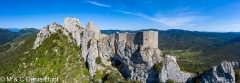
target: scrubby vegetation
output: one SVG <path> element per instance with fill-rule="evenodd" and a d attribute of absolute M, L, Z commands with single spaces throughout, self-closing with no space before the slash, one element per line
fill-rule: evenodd
<path fill-rule="evenodd" d="M 154 67 L 154 69 L 158 74 L 161 70 L 163 65 L 163 63 L 162 62 L 154 64 L 153 69 Z"/>
<path fill-rule="evenodd" d="M 104 82 L 107 83 L 114 83 L 118 80 L 116 79 L 121 79 L 121 75 L 118 73 L 110 73 L 106 75 L 103 79 Z"/>
<path fill-rule="evenodd" d="M 98 70 L 96 71 L 95 80 L 94 78 L 95 82 L 97 82 L 103 78 L 106 74 L 105 72 L 107 71 Z"/>
<path fill-rule="evenodd" d="M 165 82 L 168 83 L 175 83 L 173 80 L 169 79 Z"/>
<path fill-rule="evenodd" d="M 235 77 L 236 83 L 240 83 L 240 70 L 237 69 L 233 71 L 235 72 Z"/>
<path fill-rule="evenodd" d="M 162 57 L 165 57 L 166 55 L 163 51 L 162 53 Z"/>
<path fill-rule="evenodd" d="M 91 43 L 91 38 L 88 42 L 87 47 L 89 50 Z"/>
<path fill-rule="evenodd" d="M 83 27 L 78 25 L 77 23 L 76 26 L 77 27 L 80 29 L 83 29 Z"/>
<path fill-rule="evenodd" d="M 0 76 L 27 76 L 42 77 L 46 76 L 51 77 L 58 77 L 59 81 L 72 82 L 72 83 L 77 82 L 86 82 L 84 83 L 90 82 L 91 78 L 89 74 L 83 59 L 81 55 L 81 51 L 79 47 L 74 43 L 72 42 L 68 42 L 67 37 L 68 36 L 63 35 L 61 31 L 57 31 L 59 32 L 53 34 L 42 43 L 39 47 L 32 51 L 33 43 L 36 37 L 31 38 L 26 41 L 14 51 L 6 53 L 6 55 L 10 55 L 12 56 L 8 56 L 9 60 L 4 60 L 1 55 L 1 63 Z"/>
<path fill-rule="evenodd" d="M 196 74 L 199 73 L 209 70 L 211 66 L 209 63 L 208 65 L 206 61 L 203 61 L 199 58 L 202 58 L 201 53 L 202 52 L 194 52 L 182 50 L 164 50 L 163 52 L 167 54 L 169 54 L 177 57 L 177 62 L 180 67 L 180 70 L 183 71 L 194 73 Z M 217 65 L 220 63 L 216 64 Z"/>
<path fill-rule="evenodd" d="M 96 59 L 96 63 L 99 64 L 101 64 L 102 63 L 101 58 L 99 55 Z"/>

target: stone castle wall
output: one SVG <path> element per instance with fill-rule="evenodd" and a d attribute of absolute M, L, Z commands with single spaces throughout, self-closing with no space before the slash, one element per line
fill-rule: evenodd
<path fill-rule="evenodd" d="M 133 33 L 116 33 L 115 36 L 116 40 L 119 41 L 125 41 L 123 42 L 128 43 L 140 45 L 148 47 L 149 46 L 154 48 L 158 48 L 158 32 L 156 31 L 141 31 L 143 32 L 139 32 L 135 34 Z"/>
<path fill-rule="evenodd" d="M 136 42 L 134 42 L 136 34 L 130 33 L 129 33 L 125 36 L 128 36 L 126 37 L 126 41 L 127 43 L 131 43 L 131 44 Z"/>
<path fill-rule="evenodd" d="M 143 41 L 143 32 L 138 32 L 135 37 L 136 39 L 134 43 L 134 44 L 143 45 L 144 44 Z"/>
<path fill-rule="evenodd" d="M 149 46 L 156 48 L 158 48 L 158 32 L 154 31 L 147 31 L 142 33 L 147 33 L 145 34 L 144 34 L 144 38 L 148 40 L 144 40 L 145 43 L 146 41 L 146 44 L 143 44 Z"/>
<path fill-rule="evenodd" d="M 121 41 L 126 42 L 127 34 L 128 33 L 117 33 L 116 32 L 115 37 L 117 41 Z"/>

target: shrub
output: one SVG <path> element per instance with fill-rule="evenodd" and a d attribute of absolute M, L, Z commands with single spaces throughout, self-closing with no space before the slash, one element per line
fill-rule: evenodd
<path fill-rule="evenodd" d="M 104 83 L 117 83 L 119 82 L 115 82 L 118 81 L 118 79 L 121 79 L 121 75 L 118 73 L 110 72 L 112 73 L 107 74 L 103 79 Z"/>
<path fill-rule="evenodd" d="M 198 76 L 197 76 L 193 78 L 192 77 L 192 82 L 195 83 L 201 83 L 201 77 L 198 73 Z M 187 83 L 191 83 L 189 80 Z"/>
<path fill-rule="evenodd" d="M 99 64 L 103 63 L 101 61 L 101 57 L 99 55 L 96 59 L 96 63 Z"/>
<path fill-rule="evenodd" d="M 174 83 L 174 81 L 170 79 L 168 79 L 166 83 Z"/>
<path fill-rule="evenodd" d="M 100 80 L 101 79 L 105 76 L 105 72 L 104 72 L 101 70 L 97 70 L 96 73 L 95 78 L 95 82 Z"/>
<path fill-rule="evenodd" d="M 83 73 L 84 75 L 88 75 L 89 73 L 87 68 L 83 68 Z"/>
<path fill-rule="evenodd" d="M 235 74 L 236 82 L 239 83 L 240 83 L 240 70 L 234 70 Z"/>
<path fill-rule="evenodd" d="M 162 68 L 163 64 L 162 62 L 159 63 L 154 64 L 154 66 L 153 67 L 156 72 L 159 73 Z"/>
<path fill-rule="evenodd" d="M 81 32 L 80 36 L 82 39 L 83 35 L 83 32 Z"/>
<path fill-rule="evenodd" d="M 165 57 L 166 55 L 166 54 L 162 52 L 162 56 Z"/>
<path fill-rule="evenodd" d="M 108 59 L 106 60 L 109 62 L 112 60 Z"/>
<path fill-rule="evenodd" d="M 82 28 L 80 26 L 76 24 L 76 28 L 77 26 L 80 30 Z"/>
<path fill-rule="evenodd" d="M 67 34 L 70 36 L 72 36 L 72 33 Z"/>
<path fill-rule="evenodd" d="M 91 44 L 91 38 L 88 42 L 87 48 L 89 49 Z"/>
<path fill-rule="evenodd" d="M 119 83 L 142 83 L 142 82 L 138 80 L 133 80 L 128 79 L 124 80 L 121 82 Z"/>

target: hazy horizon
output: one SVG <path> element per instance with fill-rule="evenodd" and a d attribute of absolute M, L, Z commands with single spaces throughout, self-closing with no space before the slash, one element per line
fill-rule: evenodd
<path fill-rule="evenodd" d="M 196 29 L 195 31 L 197 31 L 197 32 L 210 32 L 210 33 L 213 32 L 214 33 L 216 32 L 216 33 L 230 33 L 233 32 L 233 33 L 240 33 L 240 31 L 226 31 L 226 32 L 220 32 L 220 31 L 197 31 Z M 139 30 L 120 30 L 120 29 L 100 29 L 101 30 L 139 31 L 139 30 L 148 30 L 148 29 L 139 29 Z M 24 28 L 4 28 L 4 29 L 9 29 L 10 31 L 12 31 L 12 32 L 18 32 L 20 30 Z M 167 29 L 167 30 L 154 29 L 159 31 L 168 31 L 168 30 L 183 30 L 183 31 L 191 31 L 191 32 L 194 32 L 194 30 L 184 30 L 184 29 Z M 34 27 L 29 27 L 29 28 L 34 28 Z M 38 29 L 39 30 L 38 28 L 35 28 L 35 29 Z M 25 28 L 28 28 L 28 27 L 25 27 Z M 152 29 L 150 28 L 150 29 Z M 1 28 L 1 27 L 0 27 Z M 84 28 L 85 28 L 85 27 Z M 41 29 L 41 28 L 40 28 Z"/>
<path fill-rule="evenodd" d="M 50 0 L 52 1 L 44 0 L 39 1 L 25 0 L 10 1 L 6 0 L 0 0 L 0 7 L 1 11 L 0 16 L 0 28 L 8 28 L 15 27 L 20 28 L 31 27 L 39 29 L 45 26 L 54 22 L 63 25 L 63 19 L 66 17 L 70 17 L 79 18 L 81 26 L 85 27 L 86 23 L 90 21 L 94 22 L 95 26 L 99 27 L 102 30 L 107 30 L 111 29 L 116 30 L 130 30 L 153 29 L 163 30 L 174 29 L 179 29 L 193 31 L 220 32 L 240 32 L 240 11 L 235 10 L 240 8 L 240 1 L 236 0 L 227 1 L 225 0 L 217 0 L 211 1 L 207 0 L 197 1 L 187 0 L 183 1 L 173 0 L 145 0 L 139 1 L 135 0 L 131 1 L 125 0 L 114 1 L 110 0 L 105 1 L 97 0 L 72 0 L 68 1 L 58 0 Z"/>

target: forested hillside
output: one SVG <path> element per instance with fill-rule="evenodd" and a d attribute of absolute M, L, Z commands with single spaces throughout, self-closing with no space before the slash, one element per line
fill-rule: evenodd
<path fill-rule="evenodd" d="M 38 30 L 34 28 L 24 28 L 17 32 L 12 32 L 8 29 L 2 28 L 0 28 L 0 45 L 2 45 L 6 43 L 14 40 L 14 39 L 19 37 L 22 36 L 29 34 L 31 34 L 37 32 Z"/>

